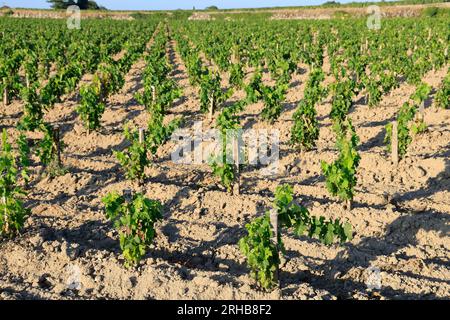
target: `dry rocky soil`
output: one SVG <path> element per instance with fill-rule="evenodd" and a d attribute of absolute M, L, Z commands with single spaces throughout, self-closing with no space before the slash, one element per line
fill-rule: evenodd
<path fill-rule="evenodd" d="M 149 116 L 133 97 L 134 92 L 142 89 L 141 80 L 145 63 L 143 59 L 136 62 L 126 77 L 126 84 L 121 92 L 110 97 L 100 131 L 88 134 L 81 124 L 75 110 L 79 97 L 75 94 L 69 95 L 46 116 L 48 121 L 61 124 L 65 147 L 63 160 L 68 173 L 52 179 L 40 175 L 41 167 L 34 158 L 32 181 L 28 188 L 27 205 L 33 210 L 21 235 L 11 240 L 3 239 L 0 244 L 0 299 L 342 299 L 419 299 L 450 298 L 449 228 L 450 218 L 450 110 L 435 109 L 432 98 L 427 102 L 424 116 L 429 130 L 414 140 L 405 159 L 394 168 L 383 142 L 385 125 L 394 119 L 396 112 L 415 89 L 404 82 L 375 108 L 369 108 L 359 96 L 350 114 L 361 141 L 359 150 L 362 157 L 353 209 L 349 211 L 328 193 L 320 169 L 320 160 L 330 161 L 337 156 L 329 115 L 331 105 L 329 96 L 317 109 L 320 122 L 320 138 L 316 149 L 302 154 L 289 146 L 289 134 L 296 105 L 302 97 L 309 70 L 301 64 L 293 77 L 281 118 L 271 127 L 260 120 L 262 103 L 249 105 L 241 115 L 244 129 L 279 129 L 281 142 L 279 172 L 272 176 L 262 176 L 259 167 L 247 167 L 242 174 L 241 195 L 230 195 L 219 186 L 207 164 L 174 164 L 170 156 L 176 142 L 169 142 L 159 150 L 153 165 L 146 172 L 148 177 L 142 191 L 148 197 L 164 203 L 164 219 L 158 225 L 154 243 L 137 269 L 125 269 L 117 234 L 104 215 L 101 198 L 109 192 L 137 187 L 125 179 L 112 151 L 126 147 L 121 128 L 127 122 L 144 127 Z M 270 208 L 275 188 L 282 183 L 290 183 L 294 188 L 296 198 L 314 214 L 351 221 L 354 227 L 355 239 L 343 245 L 326 246 L 317 241 L 288 234 L 283 239 L 287 249 L 287 260 L 280 274 L 281 288 L 270 292 L 260 291 L 249 275 L 245 260 L 236 243 L 246 233 L 244 225 Z M 174 68 L 172 75 L 183 90 L 183 98 L 176 102 L 166 120 L 181 116 L 185 118 L 184 129 L 192 131 L 194 122 L 203 120 L 204 130 L 214 125 L 199 109 L 198 88 L 190 86 L 185 67 L 175 49 L 177 44 L 172 41 L 167 49 Z M 16 126 L 23 106 L 14 100 L 0 120 L 0 128 L 6 128 L 11 139 L 18 137 Z M 445 76 L 447 69 L 429 71 L 423 80 L 436 88 Z M 366 283 L 373 274 L 380 276 L 381 290 L 369 290 Z M 236 101 L 244 97 L 244 91 L 237 91 L 229 101 Z M 224 75 L 224 87 L 229 82 Z M 87 75 L 81 82 L 90 81 Z"/>

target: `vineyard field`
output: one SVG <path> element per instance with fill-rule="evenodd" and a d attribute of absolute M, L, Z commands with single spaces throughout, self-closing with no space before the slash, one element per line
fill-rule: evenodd
<path fill-rule="evenodd" d="M 68 30 L 65 19 L 0 17 L 0 131 L 5 132 L 0 151 L 0 300 L 19 299 L 450 299 L 450 68 L 448 50 L 450 40 L 449 8 L 444 15 L 412 17 L 383 17 L 380 29 L 369 29 L 365 16 L 315 20 L 270 19 L 267 13 L 215 13 L 215 20 L 189 20 L 187 15 L 159 13 L 131 20 L 81 19 L 81 29 Z M 181 134 L 190 138 L 212 129 L 218 129 L 221 146 L 233 139 L 222 133 L 239 128 L 251 137 L 274 133 L 278 159 L 273 163 L 252 163 L 248 149 L 242 154 L 242 162 L 221 163 L 228 156 L 227 150 L 196 161 L 197 151 L 206 152 L 209 141 L 188 141 L 190 163 L 174 161 Z M 276 256 L 263 257 L 275 249 Z M 392 158 L 398 148 L 398 162 Z"/>

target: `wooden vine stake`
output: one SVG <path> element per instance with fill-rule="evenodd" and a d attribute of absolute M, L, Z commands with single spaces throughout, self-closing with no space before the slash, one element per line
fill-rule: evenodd
<path fill-rule="evenodd" d="M 139 138 L 138 136 L 139 142 L 139 144 L 143 145 L 145 142 L 145 129 L 143 128 L 139 128 L 139 134 L 138 132 Z M 140 180 L 138 184 L 139 184 L 140 187 L 142 187 L 142 193 L 144 190 L 143 191 L 144 182 L 144 178 L 142 179 L 138 179 Z"/>
<path fill-rule="evenodd" d="M 235 50 L 233 49 L 231 56 L 230 62 L 232 63 L 230 64 L 235 64 L 237 59 L 236 60 Z"/>
<path fill-rule="evenodd" d="M 212 120 L 214 112 L 214 90 L 211 94 L 210 99 L 210 105 L 209 114 L 209 118 Z"/>
<path fill-rule="evenodd" d="M 151 88 L 152 94 L 152 98 L 153 104 L 156 100 L 156 90 L 155 86 L 152 85 Z"/>
<path fill-rule="evenodd" d="M 139 131 L 139 143 L 142 144 L 144 143 L 145 139 L 145 130 L 144 128 L 140 128 Z"/>
<path fill-rule="evenodd" d="M 130 189 L 124 189 L 123 192 L 123 197 L 125 201 L 125 202 L 130 203 L 132 201 L 133 195 L 133 191 Z"/>
<path fill-rule="evenodd" d="M 233 194 L 238 195 L 240 194 L 240 160 L 239 135 L 238 130 L 235 130 L 235 136 L 233 140 L 233 153 L 234 157 L 235 169 L 236 177 L 234 187 Z"/>
<path fill-rule="evenodd" d="M 351 211 L 352 209 L 352 200 L 350 199 L 349 198 L 346 202 L 346 207 L 348 211 Z"/>
<path fill-rule="evenodd" d="M 392 124 L 392 128 L 391 147 L 391 151 L 392 161 L 394 166 L 397 166 L 399 161 L 398 150 L 398 125 L 397 121 L 393 121 Z"/>
<path fill-rule="evenodd" d="M 56 157 L 57 163 L 57 167 L 60 168 L 62 167 L 61 155 L 61 151 L 60 132 L 60 128 L 58 125 L 54 125 L 52 129 L 53 130 L 52 134 L 53 136 L 54 150 L 56 151 L 57 159 Z"/>
<path fill-rule="evenodd" d="M 132 202 L 133 198 L 133 191 L 130 189 L 124 189 L 123 192 L 123 197 L 126 203 L 128 204 Z M 127 205 L 127 216 L 129 213 L 129 208 Z"/>
<path fill-rule="evenodd" d="M 277 248 L 277 252 L 279 252 L 278 233 L 278 211 L 274 208 L 272 208 L 269 213 L 270 215 L 270 222 L 272 226 L 273 236 L 271 240 L 276 247 Z M 278 284 L 278 287 L 280 287 L 279 278 L 279 266 L 277 266 L 277 269 L 275 273 L 275 280 Z"/>
<path fill-rule="evenodd" d="M 5 87 L 3 91 L 3 104 L 5 108 L 9 105 L 8 89 L 8 88 Z"/>
<path fill-rule="evenodd" d="M 2 203 L 4 207 L 4 230 L 6 234 L 9 232 L 9 222 L 7 212 L 7 202 L 6 195 L 3 195 L 2 198 Z"/>
<path fill-rule="evenodd" d="M 424 120 L 424 115 L 425 105 L 425 101 L 422 101 L 421 105 L 419 107 L 419 114 L 422 121 Z"/>

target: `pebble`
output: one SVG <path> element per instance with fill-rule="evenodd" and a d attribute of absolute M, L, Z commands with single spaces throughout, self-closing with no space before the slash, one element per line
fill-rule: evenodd
<path fill-rule="evenodd" d="M 127 278 L 129 279 L 124 280 L 123 284 L 125 289 L 132 289 L 133 287 L 133 280 L 132 282 L 131 278 Z"/>
<path fill-rule="evenodd" d="M 247 293 L 252 292 L 252 291 L 251 287 L 247 284 L 244 284 L 240 287 L 239 291 L 243 293 Z"/>
<path fill-rule="evenodd" d="M 66 254 L 67 252 L 67 255 L 71 261 L 75 260 L 78 256 L 79 257 L 81 250 L 78 245 L 72 245 L 71 247 L 67 249 Z"/>
<path fill-rule="evenodd" d="M 396 208 L 393 204 L 389 203 L 386 207 L 386 211 L 389 213 L 395 213 L 395 210 Z"/>
<path fill-rule="evenodd" d="M 44 251 L 50 252 L 54 250 L 53 249 L 51 245 L 51 243 L 47 242 L 44 242 L 42 245 L 42 249 L 43 247 Z"/>
<path fill-rule="evenodd" d="M 300 172 L 300 168 L 296 166 L 293 166 L 290 171 L 291 174 L 299 174 Z"/>
<path fill-rule="evenodd" d="M 227 271 L 229 270 L 229 266 L 223 263 L 219 263 L 218 268 L 221 270 Z"/>
<path fill-rule="evenodd" d="M 52 284 L 49 280 L 47 275 L 41 275 L 35 282 L 39 287 L 43 289 L 47 289 L 52 286 Z"/>
<path fill-rule="evenodd" d="M 202 218 L 201 217 L 201 210 L 200 208 L 196 208 L 193 213 L 193 218 L 198 219 Z"/>
<path fill-rule="evenodd" d="M 41 246 L 44 241 L 41 235 L 40 236 L 39 234 L 34 236 L 29 239 L 30 243 L 35 247 L 37 247 Z"/>
<path fill-rule="evenodd" d="M 421 178 L 425 177 L 427 173 L 425 169 L 420 166 L 418 166 L 416 170 L 417 173 L 420 178 Z"/>
<path fill-rule="evenodd" d="M 51 243 L 51 247 L 52 247 L 54 252 L 60 252 L 61 250 L 61 244 L 57 241 L 52 241 Z"/>

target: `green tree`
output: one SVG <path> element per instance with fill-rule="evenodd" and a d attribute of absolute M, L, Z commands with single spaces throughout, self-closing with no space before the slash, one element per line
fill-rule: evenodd
<path fill-rule="evenodd" d="M 81 10 L 85 10 L 89 9 L 92 10 L 96 10 L 101 9 L 95 1 L 87 0 L 47 0 L 48 3 L 50 3 L 52 8 L 55 9 L 65 9 L 70 6 L 75 5 L 79 6 Z"/>

